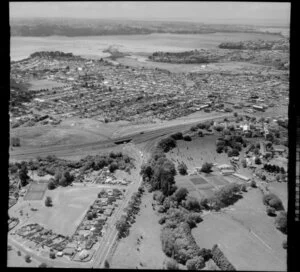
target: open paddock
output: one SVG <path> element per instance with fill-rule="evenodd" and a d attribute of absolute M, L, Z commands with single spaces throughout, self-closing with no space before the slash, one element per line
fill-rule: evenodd
<path fill-rule="evenodd" d="M 282 247 L 282 243 L 287 237 L 274 227 L 274 218 L 267 216 L 265 211 L 265 207 L 262 202 L 262 195 L 258 189 L 249 189 L 248 193 L 244 193 L 242 198 L 227 210 L 221 213 L 209 213 L 204 217 L 204 221 L 191 231 L 200 247 L 211 248 L 215 244 L 219 244 L 225 255 L 237 270 L 282 271 L 286 270 L 286 251 Z"/>
<path fill-rule="evenodd" d="M 207 176 L 206 175 L 206 179 L 215 186 L 223 186 L 228 184 L 228 181 L 223 178 L 222 176 L 213 174 L 211 174 Z"/>

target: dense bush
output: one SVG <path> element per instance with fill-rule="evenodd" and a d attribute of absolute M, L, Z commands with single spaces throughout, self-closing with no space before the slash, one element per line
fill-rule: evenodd
<path fill-rule="evenodd" d="M 178 132 L 173 134 L 171 136 L 169 136 L 175 140 L 179 140 L 183 139 L 183 135 L 182 132 Z"/>
<path fill-rule="evenodd" d="M 281 211 L 278 216 L 277 216 L 275 220 L 275 224 L 276 228 L 280 230 L 282 233 L 287 234 L 287 213 L 285 211 Z"/>
<path fill-rule="evenodd" d="M 165 262 L 165 268 L 168 270 L 179 270 L 179 266 L 178 264 L 174 259 L 170 258 Z"/>
<path fill-rule="evenodd" d="M 158 190 L 162 191 L 165 196 L 173 194 L 176 189 L 174 176 L 176 175 L 176 171 L 175 166 L 173 162 L 166 158 L 164 154 L 156 150 L 146 164 L 142 166 L 141 173 L 144 180 L 148 182 L 151 186 L 151 190 Z"/>
<path fill-rule="evenodd" d="M 190 135 L 185 135 L 183 138 L 184 141 L 192 141 L 192 139 Z"/>
<path fill-rule="evenodd" d="M 27 263 L 30 263 L 31 262 L 31 258 L 30 255 L 25 255 L 25 257 L 24 258 Z"/>
<path fill-rule="evenodd" d="M 269 206 L 273 208 L 277 211 L 284 210 L 284 208 L 282 202 L 278 196 L 272 193 L 264 195 L 263 200 L 264 205 L 265 205 Z"/>
<path fill-rule="evenodd" d="M 285 249 L 287 249 L 287 240 L 284 240 L 282 244 L 282 247 Z"/>
<path fill-rule="evenodd" d="M 218 210 L 233 204 L 239 199 L 241 198 L 241 195 L 239 194 L 241 190 L 241 185 L 240 185 L 236 183 L 232 183 L 227 185 L 226 185 L 216 191 L 213 196 L 211 196 L 208 200 L 209 203 L 212 208 L 213 209 Z"/>
<path fill-rule="evenodd" d="M 229 150 L 227 153 L 229 157 L 232 157 L 239 156 L 239 152 L 238 149 L 234 149 L 236 148 Z"/>
<path fill-rule="evenodd" d="M 205 262 L 203 257 L 201 256 L 197 256 L 193 258 L 188 260 L 186 263 L 186 266 L 188 270 L 200 270 L 205 267 Z"/>
<path fill-rule="evenodd" d="M 185 203 L 185 205 L 186 209 L 194 211 L 200 211 L 201 208 L 200 205 L 199 201 L 194 197 L 189 196 L 186 200 Z"/>
<path fill-rule="evenodd" d="M 212 254 L 212 258 L 213 260 L 221 270 L 233 271 L 237 270 L 235 268 L 229 261 L 221 250 L 218 246 L 219 245 L 214 245 L 211 252 Z"/>
<path fill-rule="evenodd" d="M 176 140 L 173 139 L 175 138 L 170 137 L 166 137 L 168 138 L 165 138 L 159 141 L 157 146 L 158 148 L 164 150 L 162 151 L 167 152 L 176 147 L 177 143 L 176 145 Z"/>
<path fill-rule="evenodd" d="M 186 188 L 182 187 L 183 188 L 179 188 L 175 193 L 174 196 L 177 202 L 180 202 L 185 199 L 188 193 L 188 190 Z"/>

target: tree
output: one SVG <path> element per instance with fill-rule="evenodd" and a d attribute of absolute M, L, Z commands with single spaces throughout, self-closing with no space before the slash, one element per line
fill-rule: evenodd
<path fill-rule="evenodd" d="M 186 175 L 187 173 L 187 167 L 185 163 L 183 162 L 182 162 L 178 164 L 178 172 L 182 175 Z"/>
<path fill-rule="evenodd" d="M 54 252 L 52 251 L 50 251 L 49 256 L 51 259 L 55 259 L 55 257 L 56 257 Z"/>
<path fill-rule="evenodd" d="M 115 223 L 116 229 L 117 229 L 119 233 L 119 237 L 123 236 L 128 229 L 128 225 L 124 217 L 123 219 L 122 217 Z"/>
<path fill-rule="evenodd" d="M 168 259 L 165 264 L 166 269 L 169 270 L 179 270 L 179 266 L 177 262 L 173 259 Z"/>
<path fill-rule="evenodd" d="M 285 249 L 287 249 L 287 240 L 284 240 L 282 244 L 282 247 Z"/>
<path fill-rule="evenodd" d="M 165 152 L 167 152 L 176 147 L 176 140 L 173 139 L 175 138 L 170 137 L 166 137 L 168 138 L 165 138 L 159 141 L 158 146 L 158 148 L 160 148 Z"/>
<path fill-rule="evenodd" d="M 275 225 L 277 229 L 278 229 L 285 234 L 287 234 L 287 213 L 283 211 L 282 212 L 281 211 L 277 217 L 276 217 L 275 221 Z"/>
<path fill-rule="evenodd" d="M 28 175 L 28 170 L 26 164 L 22 164 L 21 169 L 19 171 L 19 177 L 21 182 L 21 186 L 26 186 L 28 183 L 29 176 Z"/>
<path fill-rule="evenodd" d="M 246 159 L 242 159 L 241 163 L 244 168 L 248 167 L 247 166 L 247 164 Z"/>
<path fill-rule="evenodd" d="M 48 183 L 48 189 L 51 190 L 52 190 L 56 188 L 55 182 L 53 178 L 51 178 Z"/>
<path fill-rule="evenodd" d="M 276 214 L 276 213 L 275 209 L 271 207 L 267 207 L 266 211 L 267 213 L 267 215 L 271 216 L 275 216 Z"/>
<path fill-rule="evenodd" d="M 221 146 L 217 146 L 216 151 L 218 153 L 222 153 L 223 151 L 223 147 Z"/>
<path fill-rule="evenodd" d="M 261 163 L 261 159 L 258 157 L 256 157 L 255 160 L 255 164 L 260 165 Z"/>
<path fill-rule="evenodd" d="M 250 185 L 252 188 L 256 188 L 257 186 L 255 181 L 253 180 L 251 180 Z"/>
<path fill-rule="evenodd" d="M 188 190 L 186 188 L 182 187 L 183 188 L 180 188 L 176 191 L 174 196 L 178 203 L 185 199 L 188 193 Z"/>
<path fill-rule="evenodd" d="M 109 166 L 110 167 L 108 167 L 110 172 L 113 173 L 114 173 L 114 171 L 118 169 L 118 164 L 116 162 L 112 162 Z"/>
<path fill-rule="evenodd" d="M 42 263 L 37 267 L 41 268 L 45 268 L 48 267 L 46 263 Z"/>
<path fill-rule="evenodd" d="M 27 263 L 30 263 L 31 262 L 31 258 L 30 255 L 27 254 L 27 256 L 26 254 L 24 258 Z"/>
<path fill-rule="evenodd" d="M 20 145 L 20 138 L 16 137 L 12 137 L 11 140 L 11 145 L 14 147 L 19 147 Z"/>
<path fill-rule="evenodd" d="M 199 130 L 198 132 L 198 136 L 201 137 L 203 137 L 203 131 Z"/>
<path fill-rule="evenodd" d="M 189 259 L 186 263 L 187 269 L 190 270 L 200 270 L 204 268 L 205 266 L 205 262 L 203 257 L 202 256 L 198 256 L 196 257 L 195 257 L 191 259 Z"/>
<path fill-rule="evenodd" d="M 93 215 L 92 212 L 88 212 L 87 214 L 87 218 L 88 220 L 92 220 L 93 219 Z"/>
<path fill-rule="evenodd" d="M 233 115 L 235 116 L 233 117 L 235 117 L 239 116 L 238 115 L 237 111 L 236 113 L 235 111 Z"/>
<path fill-rule="evenodd" d="M 194 197 L 191 197 L 189 196 L 186 201 L 185 204 L 186 209 L 196 211 L 200 211 L 201 208 L 200 205 L 199 201 Z"/>
<path fill-rule="evenodd" d="M 201 168 L 201 172 L 208 173 L 209 173 L 213 170 L 211 170 L 213 165 L 212 163 L 207 163 L 207 162 L 203 164 Z"/>
<path fill-rule="evenodd" d="M 228 151 L 228 153 L 227 153 L 229 157 L 238 156 L 239 156 L 239 151 L 238 150 L 234 148 L 235 149 L 230 149 L 232 150 Z"/>
<path fill-rule="evenodd" d="M 45 206 L 47 207 L 51 207 L 53 205 L 52 202 L 52 198 L 48 196 L 47 196 L 45 200 Z"/>
<path fill-rule="evenodd" d="M 110 265 L 108 261 L 106 260 L 105 259 L 104 266 L 106 269 L 110 268 Z"/>

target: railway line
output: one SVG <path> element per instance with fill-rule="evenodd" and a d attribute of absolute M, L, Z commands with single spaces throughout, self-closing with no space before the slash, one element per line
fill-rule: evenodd
<path fill-rule="evenodd" d="M 58 157 L 64 157 L 73 156 L 77 154 L 80 155 L 84 151 L 88 152 L 89 150 L 94 151 L 98 149 L 112 148 L 120 144 L 128 142 L 132 142 L 137 144 L 142 143 L 153 140 L 166 135 L 179 131 L 183 131 L 187 129 L 192 125 L 203 121 L 207 121 L 214 120 L 231 116 L 231 114 L 224 114 L 216 116 L 203 118 L 200 118 L 194 121 L 187 123 L 169 126 L 170 127 L 149 130 L 142 133 L 141 132 L 137 132 L 125 136 L 87 143 L 72 145 L 60 145 L 44 147 L 36 147 L 28 149 L 18 150 L 17 149 L 10 151 L 10 160 L 24 160 L 32 158 L 39 156 L 56 155 Z"/>

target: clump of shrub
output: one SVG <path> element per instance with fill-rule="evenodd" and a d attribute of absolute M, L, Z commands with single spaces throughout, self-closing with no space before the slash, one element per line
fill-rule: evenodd
<path fill-rule="evenodd" d="M 218 246 L 219 245 L 214 245 L 211 251 L 213 260 L 221 270 L 228 270 L 233 271 L 237 270 L 235 268 L 229 261 L 221 250 Z"/>
<path fill-rule="evenodd" d="M 177 262 L 173 259 L 171 258 L 167 258 L 169 259 L 165 261 L 165 266 L 166 270 L 179 270 L 179 266 Z"/>
<path fill-rule="evenodd" d="M 185 207 L 187 210 L 194 211 L 200 211 L 201 209 L 201 207 L 199 201 L 194 197 L 188 196 L 185 202 Z"/>
<path fill-rule="evenodd" d="M 185 199 L 188 193 L 188 190 L 186 188 L 182 187 L 183 188 L 180 188 L 175 192 L 174 197 L 178 203 Z"/>

